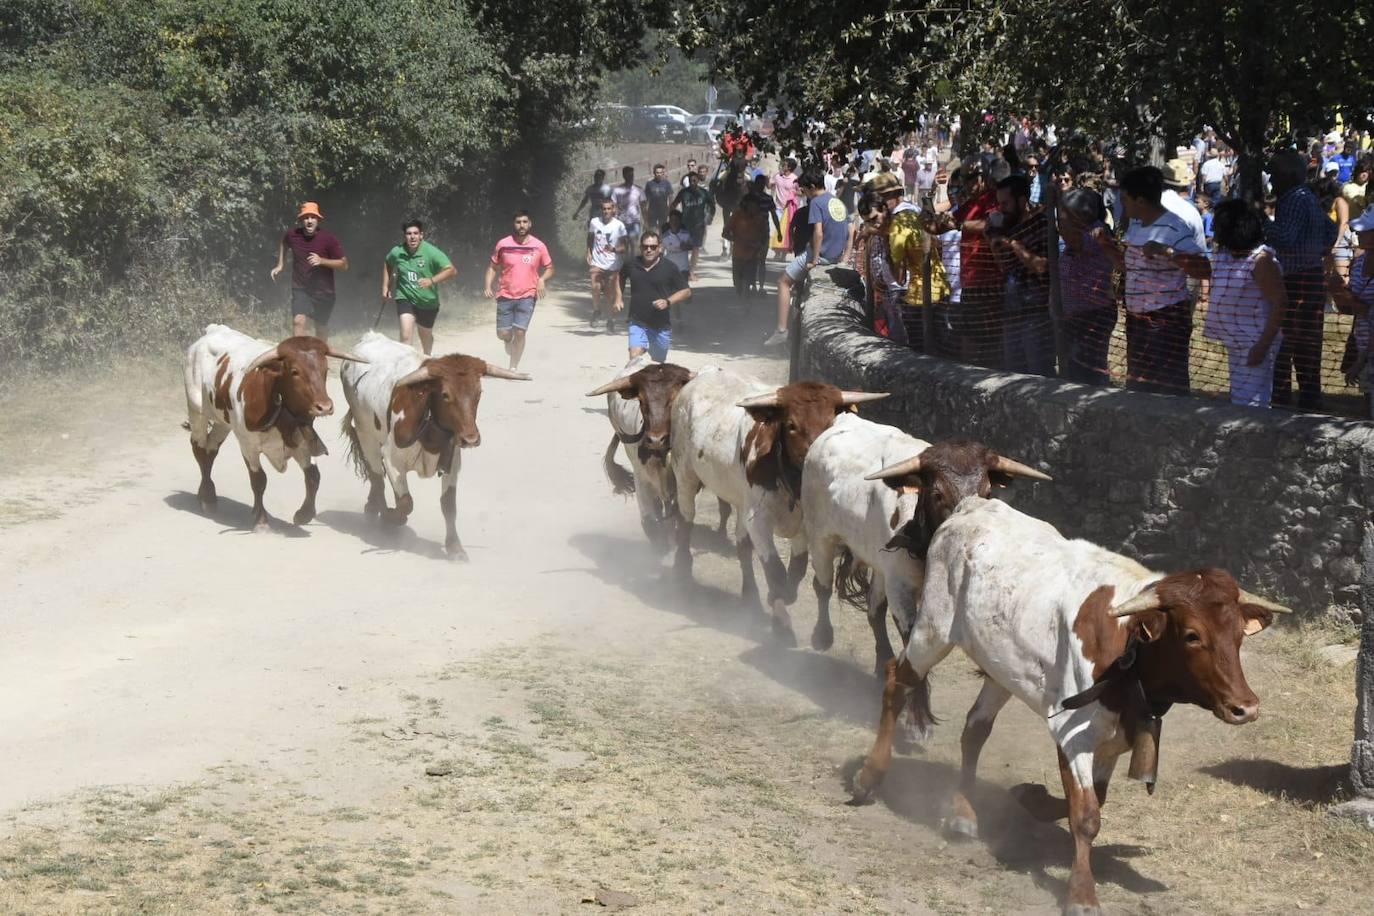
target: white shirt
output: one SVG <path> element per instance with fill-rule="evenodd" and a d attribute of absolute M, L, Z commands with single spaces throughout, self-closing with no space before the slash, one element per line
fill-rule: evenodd
<path fill-rule="evenodd" d="M 1204 184 L 1211 183 L 1219 183 L 1223 181 L 1226 173 L 1226 166 L 1218 156 L 1204 161 L 1199 171 L 1201 179 Z"/>
<path fill-rule="evenodd" d="M 840 177 L 830 171 L 826 171 L 823 177 L 825 188 L 828 193 L 834 194 Z"/>
<path fill-rule="evenodd" d="M 641 221 L 641 209 L 644 199 L 644 192 L 636 185 L 625 186 L 621 184 L 613 187 L 611 193 L 612 198 L 616 205 L 620 216 L 627 225 L 638 225 Z"/>
<path fill-rule="evenodd" d="M 1199 249 L 1205 252 L 1207 248 L 1204 222 L 1201 214 L 1194 205 L 1173 190 L 1165 188 L 1161 198 L 1161 203 L 1168 210 L 1178 216 L 1192 229 L 1194 237 Z"/>
<path fill-rule="evenodd" d="M 663 233 L 661 239 L 665 257 L 681 271 L 685 273 L 690 270 L 690 252 L 693 247 L 691 233 L 684 228 L 676 232 L 669 230 Z"/>
<path fill-rule="evenodd" d="M 593 266 L 608 271 L 619 271 L 622 265 L 622 256 L 616 247 L 627 238 L 627 228 L 618 218 L 613 217 L 609 222 L 605 222 L 598 216 L 589 221 L 589 231 L 593 237 L 591 256 Z"/>
<path fill-rule="evenodd" d="M 1205 337 L 1221 342 L 1230 348 L 1247 351 L 1258 342 L 1268 321 L 1273 306 L 1264 295 L 1254 277 L 1255 264 L 1263 254 L 1274 255 L 1273 248 L 1261 245 L 1245 257 L 1238 257 L 1223 249 L 1218 249 L 1213 256 L 1212 273 L 1208 310 L 1204 328 Z"/>
<path fill-rule="evenodd" d="M 952 229 L 937 236 L 940 249 L 940 256 L 950 290 L 950 302 L 957 305 L 961 299 L 960 264 L 961 259 L 960 250 L 960 244 L 962 233 L 957 229 Z"/>
<path fill-rule="evenodd" d="M 1141 249 L 1147 242 L 1156 241 L 1181 253 L 1204 254 L 1204 249 L 1196 243 L 1192 229 L 1175 213 L 1167 210 L 1147 226 L 1132 219 L 1123 238 L 1125 245 L 1125 303 L 1128 311 L 1137 314 L 1147 313 L 1188 300 L 1187 274 L 1165 258 L 1147 258 Z"/>

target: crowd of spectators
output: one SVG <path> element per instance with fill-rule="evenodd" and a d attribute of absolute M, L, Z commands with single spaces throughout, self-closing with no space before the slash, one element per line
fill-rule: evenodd
<path fill-rule="evenodd" d="M 1366 267 L 1367 252 L 1374 249 L 1374 214 L 1365 193 L 1374 165 L 1369 135 L 1332 133 L 1307 145 L 1274 149 L 1262 160 L 1262 200 L 1243 193 L 1236 155 L 1208 129 L 1161 166 L 1129 166 L 1102 144 L 1060 144 L 1025 120 L 1000 148 L 990 143 L 960 160 L 949 157 L 934 138 L 827 163 L 815 192 L 842 201 L 855 229 L 845 257 L 862 278 L 875 329 L 893 340 L 937 355 L 998 369 L 1106 386 L 1118 380 L 1134 390 L 1179 395 L 1204 390 L 1228 391 L 1233 404 L 1321 411 L 1330 388 L 1369 388 L 1374 375 L 1368 356 L 1374 312 L 1374 265 Z M 811 225 L 791 224 L 792 234 L 810 236 Z"/>

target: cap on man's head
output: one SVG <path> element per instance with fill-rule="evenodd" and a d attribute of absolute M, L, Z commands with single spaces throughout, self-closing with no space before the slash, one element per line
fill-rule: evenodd
<path fill-rule="evenodd" d="M 1333 160 L 1325 163 L 1322 170 L 1323 174 L 1336 173 L 1340 172 L 1340 165 Z"/>
<path fill-rule="evenodd" d="M 999 182 L 1011 175 L 1011 166 L 1005 159 L 997 158 L 991 165 L 989 171 L 990 178 L 995 182 Z"/>
<path fill-rule="evenodd" d="M 961 173 L 966 177 L 975 174 L 983 174 L 983 167 L 982 160 L 978 157 L 972 156 L 964 159 L 960 166 Z"/>
<path fill-rule="evenodd" d="M 902 182 L 892 172 L 881 172 L 865 184 L 865 188 L 886 197 L 892 193 L 901 194 L 904 190 Z"/>
<path fill-rule="evenodd" d="M 1167 161 L 1162 169 L 1164 186 L 1168 187 L 1185 188 L 1191 185 L 1193 177 L 1190 168 L 1182 159 L 1172 159 Z"/>
<path fill-rule="evenodd" d="M 323 217 L 316 202 L 308 201 L 302 204 L 296 217 L 297 222 L 307 216 L 312 216 L 319 220 L 323 220 Z"/>

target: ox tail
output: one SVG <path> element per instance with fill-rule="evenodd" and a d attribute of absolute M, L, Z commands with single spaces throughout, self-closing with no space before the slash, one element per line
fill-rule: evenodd
<path fill-rule="evenodd" d="M 839 563 L 835 579 L 835 588 L 841 600 L 845 603 L 865 614 L 869 614 L 868 597 L 871 587 L 871 571 L 867 565 L 857 559 L 848 547 L 842 547 L 839 556 Z"/>
<path fill-rule="evenodd" d="M 636 482 L 631 471 L 618 464 L 615 459 L 616 452 L 620 444 L 618 435 L 613 433 L 612 437 L 603 457 L 603 470 L 616 495 L 628 496 L 635 492 Z"/>
<path fill-rule="evenodd" d="M 351 407 L 341 422 L 341 431 L 344 435 L 346 443 L 345 455 L 358 477 L 365 480 L 369 479 L 370 471 L 358 435 L 353 411 Z"/>

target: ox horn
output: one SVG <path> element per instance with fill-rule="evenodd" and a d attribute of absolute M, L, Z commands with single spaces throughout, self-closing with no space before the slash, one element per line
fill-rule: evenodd
<path fill-rule="evenodd" d="M 776 390 L 767 394 L 758 395 L 744 399 L 736 403 L 736 406 L 747 409 L 751 408 L 766 407 L 775 407 L 779 405 L 779 392 Z"/>
<path fill-rule="evenodd" d="M 891 393 L 885 392 L 877 392 L 841 391 L 842 405 L 848 406 L 880 400 L 889 397 Z"/>
<path fill-rule="evenodd" d="M 1148 589 L 1123 603 L 1114 607 L 1109 610 L 1109 616 L 1117 618 L 1159 609 L 1162 603 L 1153 584 Z"/>
<path fill-rule="evenodd" d="M 274 346 L 257 357 L 245 368 L 245 374 L 251 372 L 280 357 L 279 348 Z"/>
<path fill-rule="evenodd" d="M 1044 481 L 1053 481 L 1052 477 L 1034 468 L 1012 459 L 998 455 L 994 461 L 993 469 L 1010 475 Z"/>
<path fill-rule="evenodd" d="M 428 380 L 432 377 L 429 370 L 428 366 L 422 365 L 396 382 L 396 387 L 402 387 L 417 384 Z"/>
<path fill-rule="evenodd" d="M 592 397 L 615 392 L 622 391 L 634 386 L 630 376 L 623 376 L 605 384 L 587 393 L 586 397 Z"/>
<path fill-rule="evenodd" d="M 485 375 L 491 377 L 512 380 L 528 381 L 532 380 L 532 376 L 527 373 L 501 368 L 488 362 L 486 365 Z"/>
<path fill-rule="evenodd" d="M 330 346 L 327 350 L 327 355 L 341 360 L 362 363 L 369 363 L 369 360 L 360 357 L 348 351 L 343 351 Z"/>
<path fill-rule="evenodd" d="M 1277 613 L 1281 614 L 1292 613 L 1292 609 L 1267 600 L 1245 590 L 1240 588 L 1239 593 L 1239 602 L 1258 606 L 1273 613 Z"/>
<path fill-rule="evenodd" d="M 866 475 L 864 479 L 870 481 L 884 479 L 888 479 L 905 476 L 919 472 L 921 468 L 921 457 L 918 455 L 884 468 L 871 474 Z"/>

